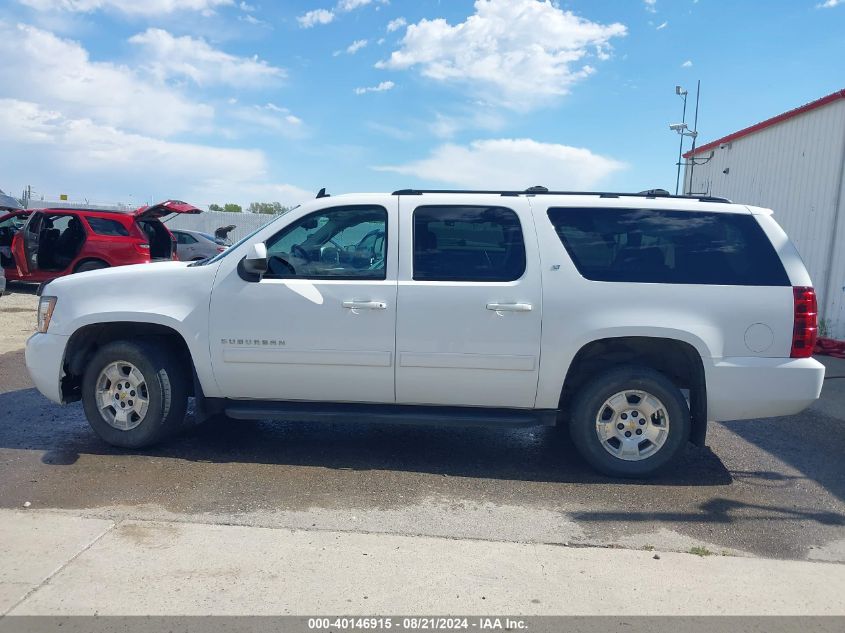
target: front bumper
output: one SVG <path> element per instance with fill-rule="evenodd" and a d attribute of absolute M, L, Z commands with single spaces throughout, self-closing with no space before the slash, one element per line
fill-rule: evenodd
<path fill-rule="evenodd" d="M 61 381 L 63 374 L 63 359 L 69 336 L 48 333 L 35 333 L 27 340 L 25 352 L 25 360 L 28 371 L 37 389 L 45 396 L 54 402 L 62 404 Z"/>
<path fill-rule="evenodd" d="M 721 359 L 706 369 L 707 380 L 708 420 L 740 420 L 781 416 L 797 414 L 819 398 L 824 380 L 825 369 L 822 364 L 811 358 L 796 359 L 784 358 L 733 357 Z"/>

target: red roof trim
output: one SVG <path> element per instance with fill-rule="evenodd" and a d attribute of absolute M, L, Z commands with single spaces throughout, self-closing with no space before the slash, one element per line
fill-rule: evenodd
<path fill-rule="evenodd" d="M 712 150 L 717 148 L 722 144 L 730 142 L 767 128 L 805 113 L 829 104 L 840 99 L 845 99 L 845 89 L 843 89 L 804 105 L 733 133 L 711 142 L 696 148 L 694 152 L 696 155 L 700 153 Z M 683 155 L 686 158 L 692 157 L 693 152 L 691 150 Z"/>

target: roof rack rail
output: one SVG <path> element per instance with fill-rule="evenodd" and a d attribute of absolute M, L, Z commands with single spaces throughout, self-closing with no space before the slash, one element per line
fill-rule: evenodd
<path fill-rule="evenodd" d="M 551 191 L 541 186 L 536 186 L 523 190 L 474 190 L 452 189 L 402 189 L 393 191 L 392 195 L 454 194 L 482 194 L 506 196 L 537 195 L 584 196 L 597 196 L 603 198 L 639 197 L 654 198 L 662 198 L 688 200 L 694 200 L 703 202 L 726 203 L 732 203 L 729 199 L 715 196 L 697 195 L 673 195 L 663 189 L 652 189 L 636 193 L 630 192 L 569 191 Z"/>

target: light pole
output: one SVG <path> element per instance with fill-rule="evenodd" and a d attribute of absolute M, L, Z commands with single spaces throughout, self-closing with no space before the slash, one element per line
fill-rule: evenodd
<path fill-rule="evenodd" d="M 681 135 L 680 140 L 677 167 L 676 186 L 675 195 L 678 195 L 682 159 L 684 136 Z M 679 85 L 676 85 L 675 90 L 677 95 L 683 98 L 683 105 L 682 124 L 685 124 L 685 117 L 688 91 L 684 89 Z"/>

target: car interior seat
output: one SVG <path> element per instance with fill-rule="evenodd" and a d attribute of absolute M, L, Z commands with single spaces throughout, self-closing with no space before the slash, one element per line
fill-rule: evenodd
<path fill-rule="evenodd" d="M 68 225 L 58 238 L 55 250 L 55 265 L 65 268 L 71 263 L 78 253 L 81 246 L 84 241 L 85 233 L 80 220 L 76 217 L 73 217 L 69 220 Z"/>
<path fill-rule="evenodd" d="M 60 235 L 60 231 L 54 227 L 53 220 L 49 218 L 45 218 L 39 236 L 37 257 L 38 267 L 42 269 L 56 269 L 58 265 L 55 258 L 56 254 L 57 245 Z"/>

